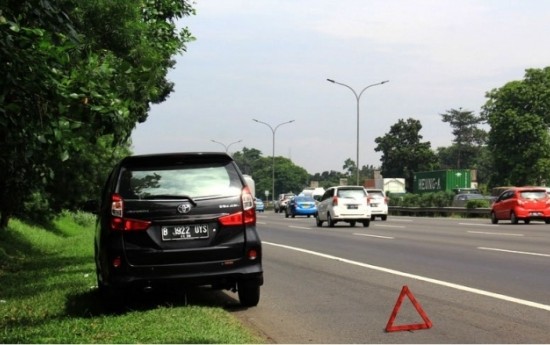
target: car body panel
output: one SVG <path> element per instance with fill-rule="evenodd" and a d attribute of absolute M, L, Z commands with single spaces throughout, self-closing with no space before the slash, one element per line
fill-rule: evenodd
<path fill-rule="evenodd" d="M 114 167 L 103 190 L 95 239 L 95 254 L 98 282 L 101 287 L 113 287 L 119 289 L 132 286 L 145 287 L 168 282 L 183 285 L 201 285 L 208 284 L 234 288 L 240 282 L 247 281 L 259 285 L 263 285 L 263 273 L 261 253 L 261 242 L 256 230 L 255 208 L 252 196 L 241 173 L 233 160 L 226 153 L 175 153 L 127 157 Z M 254 254 L 254 260 L 248 255 L 252 250 Z"/>
<path fill-rule="evenodd" d="M 535 187 L 515 187 L 504 191 L 500 195 L 495 201 L 491 208 L 491 218 L 493 223 L 503 220 L 510 220 L 514 223 L 521 219 L 527 223 L 532 220 L 543 220 L 550 223 L 550 200 L 545 188 Z"/>
<path fill-rule="evenodd" d="M 386 220 L 388 215 L 388 200 L 385 193 L 382 189 L 373 189 L 367 188 L 368 197 L 369 205 L 371 209 L 371 219 L 374 219 L 375 217 L 379 217 L 383 220 Z"/>
<path fill-rule="evenodd" d="M 293 196 L 289 201 L 285 209 L 285 216 L 287 217 L 292 216 L 290 217 L 301 216 L 311 216 L 317 214 L 317 202 L 313 197 L 309 196 Z"/>
<path fill-rule="evenodd" d="M 264 202 L 260 199 L 259 198 L 255 198 L 255 207 L 256 211 L 260 212 L 264 212 L 265 210 L 265 206 Z"/>
<path fill-rule="evenodd" d="M 317 206 L 318 210 L 317 215 L 318 222 L 329 221 L 329 216 L 331 221 L 336 222 L 342 221 L 347 222 L 363 222 L 369 224 L 371 217 L 371 209 L 367 201 L 367 194 L 364 188 L 360 186 L 335 186 L 327 189 Z"/>

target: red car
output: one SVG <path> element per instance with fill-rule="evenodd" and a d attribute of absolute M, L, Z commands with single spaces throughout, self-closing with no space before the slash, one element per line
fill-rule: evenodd
<path fill-rule="evenodd" d="M 517 224 L 519 220 L 523 220 L 525 224 L 529 224 L 531 220 L 544 220 L 546 224 L 550 224 L 550 199 L 545 188 L 537 187 L 513 187 L 502 192 L 492 205 L 491 214 L 491 220 L 493 224 L 497 224 L 499 220 L 510 220 L 512 224 Z"/>

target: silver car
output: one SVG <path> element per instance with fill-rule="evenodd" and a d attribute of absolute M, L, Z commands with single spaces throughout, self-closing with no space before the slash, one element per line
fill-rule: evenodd
<path fill-rule="evenodd" d="M 367 198 L 367 193 L 362 186 L 335 186 L 327 189 L 323 195 L 318 205 L 318 210 L 316 218 L 316 223 L 318 227 L 322 226 L 323 222 L 327 222 L 329 227 L 333 227 L 337 222 L 346 222 L 353 227 L 358 222 L 362 223 L 364 227 L 369 227 L 371 218 L 371 208 L 368 203 Z"/>

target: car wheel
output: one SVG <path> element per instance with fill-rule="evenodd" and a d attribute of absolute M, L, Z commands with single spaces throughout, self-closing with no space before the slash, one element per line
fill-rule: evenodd
<path fill-rule="evenodd" d="M 517 217 L 513 211 L 510 216 L 511 222 L 513 224 L 518 224 L 518 220 L 519 221 Z"/>
<path fill-rule="evenodd" d="M 387 219 L 387 215 L 383 215 L 382 217 L 381 215 L 381 220 L 384 221 L 388 220 Z"/>
<path fill-rule="evenodd" d="M 257 283 L 243 282 L 239 282 L 237 292 L 238 290 L 238 295 L 241 306 L 246 307 L 252 307 L 256 306 L 259 302 L 260 296 L 260 287 Z"/>
<path fill-rule="evenodd" d="M 374 221 L 375 220 L 375 216 L 373 214 L 370 219 L 372 220 L 370 221 Z"/>
<path fill-rule="evenodd" d="M 291 214 L 292 218 L 295 218 L 296 214 L 295 216 L 295 213 L 293 213 Z"/>
<path fill-rule="evenodd" d="M 350 227 L 355 227 L 356 225 L 356 221 L 350 221 L 349 225 L 350 223 Z"/>
<path fill-rule="evenodd" d="M 370 220 L 366 220 L 364 221 L 363 222 L 363 226 L 365 227 L 369 227 L 370 223 Z"/>
<path fill-rule="evenodd" d="M 336 222 L 332 220 L 332 216 L 331 218 L 330 214 L 331 213 L 327 214 L 327 222 L 329 227 L 334 227 Z"/>
<path fill-rule="evenodd" d="M 545 223 L 548 224 L 550 224 L 550 219 L 545 219 Z"/>
<path fill-rule="evenodd" d="M 498 222 L 498 220 L 496 216 L 495 212 L 491 212 L 491 220 L 492 224 L 497 224 Z"/>
<path fill-rule="evenodd" d="M 318 213 L 316 216 L 316 223 L 317 227 L 322 227 L 323 222 L 324 221 L 320 220 Z"/>
<path fill-rule="evenodd" d="M 524 222 L 525 224 L 529 224 L 530 223 L 530 219 L 525 219 Z"/>
<path fill-rule="evenodd" d="M 289 217 L 289 213 L 285 211 L 285 217 L 288 218 Z"/>

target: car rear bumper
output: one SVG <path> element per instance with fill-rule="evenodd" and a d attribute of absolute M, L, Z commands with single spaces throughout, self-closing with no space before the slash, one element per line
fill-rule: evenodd
<path fill-rule="evenodd" d="M 192 268 L 188 265 L 152 266 L 127 266 L 111 270 L 106 285 L 112 286 L 118 288 L 130 287 L 137 288 L 152 287 L 156 285 L 168 285 L 191 286 L 211 285 L 220 286 L 234 286 L 237 282 L 242 281 L 253 282 L 259 285 L 263 285 L 263 271 L 261 262 L 247 263 L 246 265 L 226 262 L 220 262 L 222 263 L 194 264 Z"/>

